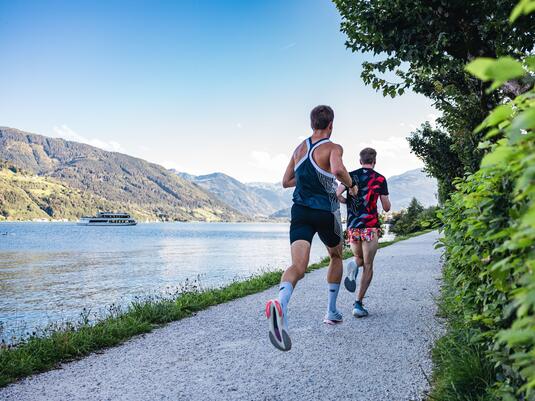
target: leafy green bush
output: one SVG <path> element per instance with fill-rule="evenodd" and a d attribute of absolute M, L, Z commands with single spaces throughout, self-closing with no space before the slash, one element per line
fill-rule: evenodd
<path fill-rule="evenodd" d="M 391 220 L 391 225 L 390 230 L 397 235 L 405 235 L 431 228 L 437 228 L 440 222 L 436 213 L 438 208 L 434 206 L 425 208 L 420 204 L 416 198 L 413 198 L 408 208 L 393 216 Z"/>
<path fill-rule="evenodd" d="M 532 84 L 530 90 L 510 101 L 495 108 L 475 131 L 485 133 L 485 139 L 479 146 L 487 152 L 478 171 L 456 182 L 457 190 L 439 213 L 444 225 L 446 260 L 444 275 L 448 291 L 445 297 L 449 316 L 455 316 L 446 339 L 459 329 L 470 334 L 467 347 L 478 350 L 483 366 L 494 366 L 495 372 L 494 380 L 472 397 L 457 398 L 474 400 L 478 399 L 535 400 L 535 151 L 535 91 Z M 508 57 L 495 59 L 477 58 L 466 67 L 469 72 L 490 84 L 488 92 L 494 91 L 510 80 L 531 80 L 535 71 L 535 56 L 529 56 L 521 62 Z M 445 368 L 449 359 L 439 352 L 440 342 L 435 349 L 435 360 L 439 365 L 435 372 L 435 387 L 432 399 L 445 400 L 461 385 L 459 375 L 454 375 Z"/>

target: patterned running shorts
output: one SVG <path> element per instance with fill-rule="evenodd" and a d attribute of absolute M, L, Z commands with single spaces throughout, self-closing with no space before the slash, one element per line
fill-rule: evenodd
<path fill-rule="evenodd" d="M 349 228 L 347 231 L 349 242 L 353 243 L 361 241 L 365 241 L 369 242 L 373 240 L 375 237 L 380 238 L 381 236 L 381 230 L 378 228 Z"/>

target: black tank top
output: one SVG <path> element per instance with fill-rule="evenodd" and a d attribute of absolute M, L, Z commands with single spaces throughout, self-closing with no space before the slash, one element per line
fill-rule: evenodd
<path fill-rule="evenodd" d="M 309 208 L 335 212 L 339 210 L 339 203 L 336 194 L 336 180 L 335 176 L 319 167 L 313 158 L 313 153 L 315 149 L 325 143 L 331 142 L 328 138 L 322 139 L 313 144 L 310 137 L 306 140 L 307 148 L 307 153 L 296 165 L 294 169 L 296 180 L 296 187 L 293 196 L 293 202 L 297 204 L 309 207 Z"/>

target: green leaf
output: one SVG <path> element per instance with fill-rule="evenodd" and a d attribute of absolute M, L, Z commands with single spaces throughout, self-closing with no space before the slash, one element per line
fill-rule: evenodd
<path fill-rule="evenodd" d="M 488 68 L 496 61 L 492 58 L 481 57 L 475 59 L 465 66 L 465 70 L 471 74 L 484 81 L 490 80 L 490 78 L 487 72 Z"/>
<path fill-rule="evenodd" d="M 510 128 L 512 131 L 534 129 L 535 127 L 535 108 L 531 108 L 519 114 L 513 120 Z"/>
<path fill-rule="evenodd" d="M 494 126 L 503 121 L 511 117 L 513 112 L 512 103 L 507 103 L 509 104 L 500 105 L 495 108 L 475 130 L 474 132 L 477 133 L 483 129 L 489 127 Z"/>
<path fill-rule="evenodd" d="M 512 23 L 522 15 L 522 14 L 527 15 L 534 11 L 535 11 L 535 0 L 521 0 L 515 7 L 512 11 L 508 20 Z"/>
<path fill-rule="evenodd" d="M 509 19 L 509 20 L 512 24 L 519 16 L 523 14 L 523 11 L 525 0 L 521 0 L 514 8 L 511 13 Z"/>
<path fill-rule="evenodd" d="M 487 91 L 487 93 L 491 92 L 499 87 L 509 80 L 524 76 L 526 72 L 520 62 L 508 56 L 496 59 L 488 58 L 478 58 L 469 63 L 465 68 L 465 70 L 483 81 L 494 81 Z"/>
<path fill-rule="evenodd" d="M 524 62 L 529 70 L 533 72 L 535 72 L 535 56 L 529 56 L 525 58 Z"/>
<path fill-rule="evenodd" d="M 483 159 L 481 163 L 481 167 L 486 167 L 506 162 L 510 157 L 512 155 L 512 151 L 510 147 L 503 145 L 497 147 L 494 151 L 486 155 Z"/>
<path fill-rule="evenodd" d="M 506 82 L 511 79 L 517 78 L 525 75 L 525 71 L 522 66 L 521 62 L 516 60 L 511 57 L 507 56 L 508 57 L 501 57 L 493 62 L 487 69 L 486 72 L 490 78 L 496 81 Z"/>
<path fill-rule="evenodd" d="M 516 344 L 523 344 L 532 341 L 535 335 L 531 330 L 508 330 L 503 332 L 500 336 L 501 340 L 506 342 L 511 345 Z"/>

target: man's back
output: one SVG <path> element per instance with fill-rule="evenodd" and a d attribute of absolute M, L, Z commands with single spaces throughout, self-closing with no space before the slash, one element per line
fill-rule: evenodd
<path fill-rule="evenodd" d="M 316 164 L 324 170 L 332 173 L 331 169 L 330 160 L 332 151 L 340 151 L 341 146 L 330 141 L 323 144 L 314 151 L 313 157 Z M 303 159 L 306 155 L 308 150 L 307 143 L 308 139 L 306 139 L 298 146 L 294 152 L 293 156 L 296 167 L 298 162 Z M 315 138 L 312 135 L 311 139 L 313 143 L 317 142 L 321 139 Z"/>
<path fill-rule="evenodd" d="M 294 192 L 293 199 L 294 203 L 302 206 L 325 211 L 334 212 L 339 210 L 339 203 L 336 194 L 336 179 L 335 175 L 331 173 L 331 153 L 337 151 L 338 145 L 333 144 L 328 137 L 323 137 L 317 138 L 313 135 L 297 148 L 294 154 L 296 188 Z"/>
<path fill-rule="evenodd" d="M 359 188 L 357 198 L 349 195 L 347 201 L 348 218 L 347 220 L 348 228 L 381 228 L 378 217 L 377 204 L 378 200 L 381 195 L 388 195 L 388 188 L 386 178 L 372 168 L 360 168 L 349 173 L 357 184 Z"/>

